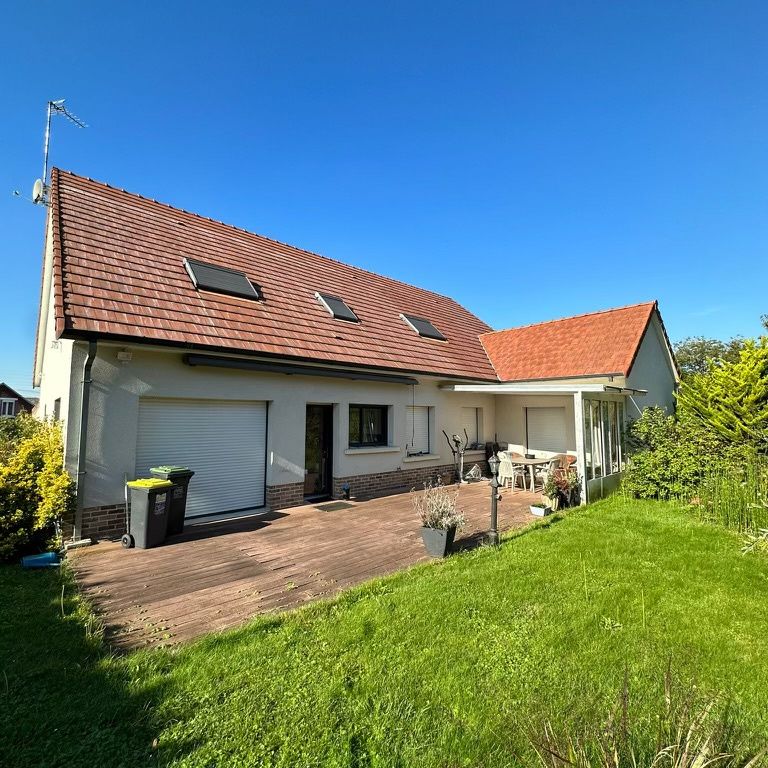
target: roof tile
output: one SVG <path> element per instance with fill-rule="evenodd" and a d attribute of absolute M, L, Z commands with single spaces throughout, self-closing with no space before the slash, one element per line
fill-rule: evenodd
<path fill-rule="evenodd" d="M 54 229 L 54 284 L 58 332 L 71 335 L 104 334 L 129 338 L 145 337 L 214 348 L 421 372 L 484 380 L 497 379 L 479 338 L 490 327 L 449 298 L 87 179 L 55 168 L 52 177 Z M 184 256 L 241 270 L 264 290 L 264 303 L 195 290 L 183 266 Z M 340 294 L 362 320 L 359 326 L 341 325 L 316 302 L 315 291 Z M 399 319 L 401 312 L 426 316 L 447 335 L 447 343 L 421 338 Z"/>
<path fill-rule="evenodd" d="M 615 374 L 628 375 L 643 336 L 652 315 L 657 309 L 656 301 L 598 312 L 527 326 L 482 334 L 481 340 L 501 381 L 518 381 Z"/>

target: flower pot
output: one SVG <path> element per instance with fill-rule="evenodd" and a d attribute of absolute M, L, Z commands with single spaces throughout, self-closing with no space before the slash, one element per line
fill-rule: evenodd
<path fill-rule="evenodd" d="M 538 507 L 531 504 L 530 509 L 531 514 L 536 516 L 543 517 L 551 511 L 548 507 Z"/>
<path fill-rule="evenodd" d="M 440 529 L 421 527 L 421 533 L 424 544 L 428 554 L 433 557 L 445 557 L 449 551 L 453 543 L 456 531 L 455 527 L 447 529 Z"/>

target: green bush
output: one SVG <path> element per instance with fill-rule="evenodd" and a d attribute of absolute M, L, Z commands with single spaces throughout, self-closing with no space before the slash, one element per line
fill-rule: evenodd
<path fill-rule="evenodd" d="M 40 426 L 40 422 L 26 413 L 22 413 L 14 418 L 8 418 L 0 419 L 0 465 L 6 463 L 10 458 L 21 440 L 34 435 Z"/>
<path fill-rule="evenodd" d="M 74 483 L 64 468 L 61 425 L 51 422 L 39 422 L 27 417 L 4 420 L 0 437 L 0 560 L 12 559 L 22 553 L 42 546 L 52 534 L 54 521 L 72 514 L 74 507 Z"/>
<path fill-rule="evenodd" d="M 714 472 L 728 467 L 732 468 L 740 465 L 751 457 L 753 452 L 748 446 L 740 446 L 728 442 L 682 407 L 675 416 L 668 416 L 662 408 L 646 408 L 641 417 L 630 426 L 628 437 L 630 460 L 623 481 L 623 489 L 635 497 L 655 499 L 680 499 L 689 501 L 697 495 L 702 481 Z"/>

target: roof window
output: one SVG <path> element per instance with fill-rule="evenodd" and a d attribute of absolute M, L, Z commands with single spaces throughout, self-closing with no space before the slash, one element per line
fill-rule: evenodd
<path fill-rule="evenodd" d="M 359 323 L 360 321 L 356 314 L 352 310 L 341 298 L 328 294 L 318 293 L 315 296 L 324 308 L 336 319 L 352 322 Z"/>
<path fill-rule="evenodd" d="M 185 258 L 184 265 L 196 289 L 212 291 L 218 293 L 239 297 L 257 300 L 263 298 L 260 287 L 249 280 L 247 276 L 241 271 L 210 264 L 191 259 Z"/>
<path fill-rule="evenodd" d="M 422 337 L 444 341 L 448 339 L 441 333 L 436 328 L 429 320 L 414 315 L 401 314 L 400 317 L 416 332 Z"/>

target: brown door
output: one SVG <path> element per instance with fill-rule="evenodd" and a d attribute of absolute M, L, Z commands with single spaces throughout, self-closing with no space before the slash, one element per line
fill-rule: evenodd
<path fill-rule="evenodd" d="M 332 488 L 332 421 L 333 405 L 308 404 L 306 408 L 305 455 L 305 471 L 304 493 L 307 498 L 314 498 L 330 497 Z"/>

